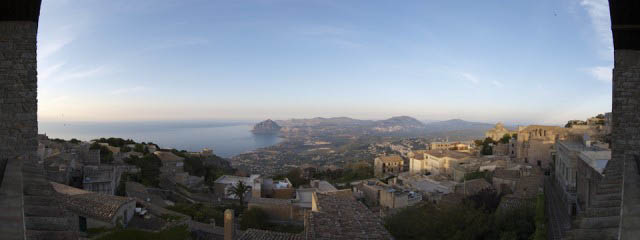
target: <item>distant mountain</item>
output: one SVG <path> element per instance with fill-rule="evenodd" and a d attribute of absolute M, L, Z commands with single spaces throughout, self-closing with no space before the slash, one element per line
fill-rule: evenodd
<path fill-rule="evenodd" d="M 396 116 L 383 120 L 362 120 L 345 117 L 324 118 L 320 117 L 304 119 L 277 120 L 274 122 L 286 129 L 285 132 L 316 131 L 323 133 L 339 133 L 362 134 L 404 136 L 434 136 L 438 137 L 443 136 L 470 138 L 479 138 L 483 137 L 485 132 L 494 127 L 494 124 L 467 121 L 459 119 L 454 119 L 443 121 L 436 121 L 426 123 L 409 116 Z"/>
<path fill-rule="evenodd" d="M 375 121 L 367 120 L 362 120 L 354 119 L 346 117 L 335 117 L 329 118 L 315 117 L 317 118 L 305 119 L 276 120 L 277 123 L 284 127 L 303 127 L 337 126 L 363 126 L 372 124 Z"/>
<path fill-rule="evenodd" d="M 279 132 L 281 128 L 276 122 L 271 120 L 272 119 L 268 119 L 264 121 L 256 124 L 253 129 L 252 132 L 256 134 L 275 134 Z"/>
<path fill-rule="evenodd" d="M 416 119 L 408 116 L 397 116 L 384 120 L 376 121 L 373 130 L 379 132 L 403 132 L 412 131 L 417 129 L 422 130 L 425 126 L 423 123 Z"/>
<path fill-rule="evenodd" d="M 472 122 L 459 119 L 450 119 L 452 120 L 441 121 L 429 123 L 425 124 L 425 131 L 434 135 L 441 136 L 466 136 L 474 138 L 479 138 L 483 137 L 485 132 L 495 126 L 495 124 L 484 123 L 476 122 Z"/>

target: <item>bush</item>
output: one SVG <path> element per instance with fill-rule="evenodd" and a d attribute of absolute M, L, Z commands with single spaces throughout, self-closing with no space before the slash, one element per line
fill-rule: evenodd
<path fill-rule="evenodd" d="M 242 230 L 246 230 L 248 228 L 261 229 L 265 229 L 268 225 L 267 221 L 268 217 L 268 216 L 265 211 L 259 208 L 252 208 L 248 210 L 247 210 L 242 216 L 240 223 L 241 228 Z"/>
<path fill-rule="evenodd" d="M 533 237 L 534 240 L 542 240 L 546 239 L 546 235 L 547 231 L 546 227 L 545 206 L 545 199 L 543 194 L 540 194 L 537 196 L 536 209 L 535 224 L 536 228 Z"/>
<path fill-rule="evenodd" d="M 189 216 L 195 221 L 209 224 L 211 223 L 210 219 L 214 219 L 217 226 L 222 226 L 224 222 L 224 216 L 222 212 L 215 208 L 198 203 L 196 204 L 179 203 L 173 206 L 167 207 L 167 209 L 181 213 Z"/>
<path fill-rule="evenodd" d="M 185 240 L 190 239 L 190 233 L 187 228 L 187 226 L 179 226 L 167 229 L 158 232 L 148 232 L 140 230 L 132 229 L 119 230 L 101 237 L 97 240 Z"/>

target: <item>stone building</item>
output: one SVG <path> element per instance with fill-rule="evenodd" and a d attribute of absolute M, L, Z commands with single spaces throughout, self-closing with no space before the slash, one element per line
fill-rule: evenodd
<path fill-rule="evenodd" d="M 424 159 L 419 161 L 413 161 L 414 165 L 409 168 L 417 169 L 412 172 L 425 172 L 425 170 L 435 175 L 451 175 L 452 171 L 451 166 L 458 163 L 462 163 L 470 160 L 475 157 L 468 153 L 455 151 L 443 150 L 437 150 L 431 151 L 432 150 L 424 152 Z"/>
<path fill-rule="evenodd" d="M 485 189 L 493 189 L 493 186 L 483 178 L 478 178 L 480 179 L 474 179 L 466 181 L 455 186 L 455 188 L 454 192 L 462 195 L 467 196 L 473 195 Z"/>
<path fill-rule="evenodd" d="M 517 133 L 518 132 L 514 131 L 508 129 L 504 127 L 504 124 L 500 122 L 496 124 L 494 128 L 489 130 L 485 133 L 485 137 L 493 139 L 494 141 L 498 141 L 499 140 L 506 134 L 512 135 Z"/>
<path fill-rule="evenodd" d="M 238 199 L 238 196 L 232 195 L 234 194 L 229 193 L 229 189 L 234 186 L 241 182 L 253 189 L 259 189 L 259 187 L 254 187 L 255 185 L 261 183 L 256 183 L 256 180 L 261 176 L 257 174 L 254 174 L 248 177 L 233 176 L 229 175 L 224 175 L 215 180 L 214 185 L 214 191 L 217 196 L 221 198 L 234 199 Z M 247 196 L 253 196 L 257 194 L 252 192 Z M 261 195 L 261 191 L 258 191 L 257 196 Z"/>
<path fill-rule="evenodd" d="M 85 232 L 91 228 L 98 228 L 102 227 L 109 228 L 114 228 L 119 224 L 123 226 L 127 226 L 133 216 L 136 205 L 135 199 L 131 198 L 108 195 L 100 193 L 91 192 L 52 182 L 53 187 L 57 193 L 56 197 L 61 199 L 65 208 L 78 216 L 78 226 L 80 231 Z"/>
<path fill-rule="evenodd" d="M 375 158 L 374 163 L 374 175 L 380 177 L 390 175 L 396 175 L 403 171 L 404 161 L 399 155 L 390 155 L 388 156 L 382 156 Z"/>
<path fill-rule="evenodd" d="M 184 167 L 184 158 L 176 155 L 171 152 L 165 151 L 156 151 L 152 153 L 157 156 L 160 160 L 162 164 L 161 169 L 160 167 L 161 174 L 167 174 L 171 175 L 172 174 L 184 172 L 183 165 Z"/>
<path fill-rule="evenodd" d="M 556 141 L 565 139 L 568 133 L 566 128 L 554 126 L 531 125 L 526 127 L 519 127 L 517 134 L 516 153 L 516 157 L 520 162 L 533 164 L 543 168 L 549 167 L 552 159 L 553 148 Z"/>
<path fill-rule="evenodd" d="M 576 174 L 576 198 L 579 209 L 584 209 L 592 207 L 595 199 L 595 194 L 598 190 L 597 186 L 604 176 L 603 175 L 604 168 L 611 159 L 611 151 L 607 150 L 603 151 L 599 150 L 589 150 L 585 151 L 581 151 L 579 155 L 579 160 L 577 161 Z"/>
<path fill-rule="evenodd" d="M 88 191 L 100 193 L 108 195 L 115 195 L 115 192 L 120 180 L 122 172 L 116 166 L 110 165 L 101 165 L 97 166 L 83 166 L 83 189 Z"/>

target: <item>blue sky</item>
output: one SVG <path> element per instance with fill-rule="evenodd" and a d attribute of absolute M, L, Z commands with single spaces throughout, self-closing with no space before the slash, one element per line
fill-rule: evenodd
<path fill-rule="evenodd" d="M 39 117 L 41 121 L 130 121 L 134 120 L 273 119 L 344 116 L 367 119 L 380 119 L 398 115 L 409 115 L 419 119 L 440 120 L 455 118 L 484 122 L 537 123 L 557 124 L 570 119 L 581 119 L 611 110 L 611 71 L 613 56 L 607 0 L 478 1 L 276 0 L 244 1 L 172 0 L 116 0 L 112 1 L 82 0 L 43 0 L 38 37 Z"/>

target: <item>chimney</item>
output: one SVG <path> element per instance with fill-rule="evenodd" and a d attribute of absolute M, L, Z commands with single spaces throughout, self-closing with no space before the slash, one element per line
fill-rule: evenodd
<path fill-rule="evenodd" d="M 234 210 L 230 209 L 226 209 L 224 213 L 224 240 L 233 240 L 235 237 L 235 233 L 234 214 Z"/>

